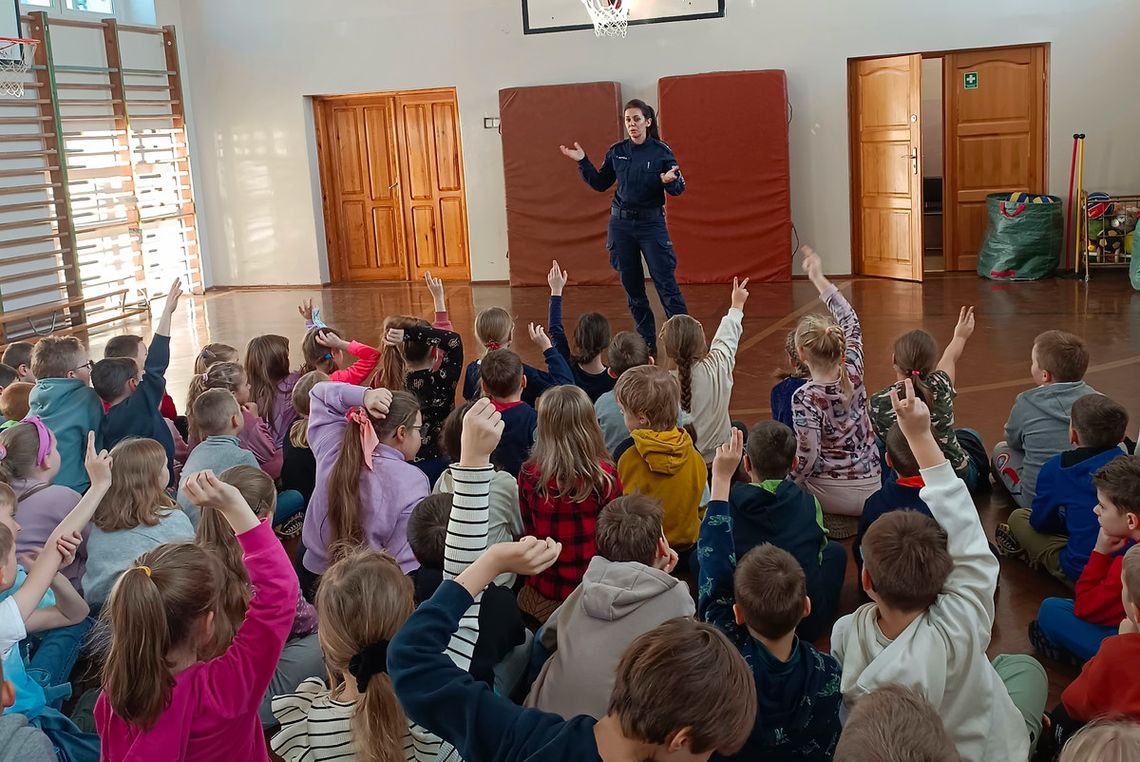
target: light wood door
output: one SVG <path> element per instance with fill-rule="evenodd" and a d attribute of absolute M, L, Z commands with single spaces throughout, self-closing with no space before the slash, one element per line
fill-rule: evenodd
<path fill-rule="evenodd" d="M 944 56 L 944 76 L 946 140 L 944 184 L 947 270 L 974 270 L 987 223 L 986 196 L 991 193 L 1021 191 L 1037 194 L 1046 191 L 1046 50 L 1044 45 L 951 53 Z"/>
<path fill-rule="evenodd" d="M 918 281 L 922 280 L 921 72 L 921 55 L 910 55 L 878 59 L 853 61 L 849 64 L 849 95 L 852 178 L 853 264 L 856 272 L 868 275 Z"/>
<path fill-rule="evenodd" d="M 401 185 L 410 275 L 416 280 L 429 270 L 438 277 L 469 278 L 467 223 L 458 113 L 454 91 L 430 91 L 422 93 L 402 93 L 397 96 L 397 125 L 401 142 Z"/>

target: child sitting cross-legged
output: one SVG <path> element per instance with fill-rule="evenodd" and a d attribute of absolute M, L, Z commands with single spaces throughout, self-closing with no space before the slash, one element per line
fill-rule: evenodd
<path fill-rule="evenodd" d="M 1075 588 L 1075 599 L 1047 598 L 1042 602 L 1037 620 L 1029 624 L 1029 640 L 1041 654 L 1060 660 L 1087 661 L 1096 653 L 1104 639 L 1116 634 L 1126 612 L 1122 603 L 1122 552 L 1128 543 L 1140 541 L 1140 457 L 1128 455 L 1112 459 L 1092 476 L 1098 502 L 1092 510 L 1101 526 L 1093 549 Z"/>
<path fill-rule="evenodd" d="M 675 377 L 664 369 L 651 365 L 644 365 L 624 372 L 613 391 L 632 436 L 615 450 L 614 457 L 625 495 L 637 493 L 654 497 L 664 509 L 664 535 L 670 546 L 687 557 L 696 542 L 706 495 L 708 471 L 687 430 L 676 425 L 676 415 L 680 399 L 680 387 Z"/>
<path fill-rule="evenodd" d="M 888 684 L 865 695 L 857 701 L 847 718 L 834 757 L 835 762 L 896 762 L 903 759 L 909 762 L 960 762 L 960 757 L 938 713 L 918 691 L 900 684 Z"/>
<path fill-rule="evenodd" d="M 193 450 L 187 460 L 177 498 L 179 506 L 196 528 L 199 523 L 199 511 L 181 488 L 190 475 L 207 469 L 219 474 L 232 467 L 244 465 L 258 467 L 258 461 L 252 453 L 241 446 L 239 438 L 245 423 L 242 410 L 233 394 L 225 389 L 218 388 L 204 392 L 196 397 L 189 411 L 195 431 L 202 440 Z"/>
<path fill-rule="evenodd" d="M 597 522 L 597 555 L 592 559 L 581 584 L 551 616 L 539 632 L 543 651 L 552 652 L 531 688 L 525 705 L 568 718 L 583 714 L 599 719 L 605 716 L 614 681 L 615 670 L 622 653 L 639 636 L 676 617 L 691 617 L 696 611 L 687 584 L 670 575 L 679 559 L 663 536 L 663 510 L 656 499 L 638 494 L 619 497 L 603 508 Z"/>
<path fill-rule="evenodd" d="M 545 762 L 619 761 L 650 758 L 707 761 L 714 751 L 732 755 L 744 744 L 756 715 L 755 687 L 749 669 L 727 639 L 713 627 L 677 617 L 640 636 L 631 644 L 618 664 L 606 714 L 600 721 L 583 714 L 567 721 L 556 715 L 519 707 L 473 679 L 451 652 L 451 645 L 472 625 L 472 610 L 484 588 L 499 574 L 539 575 L 558 560 L 562 547 L 553 540 L 528 537 L 517 542 L 491 545 L 454 578 L 444 581 L 434 595 L 411 616 L 388 646 L 388 668 L 397 697 L 409 719 L 448 742 L 466 762 L 518 762 L 541 759 Z M 464 473 L 465 511 L 486 516 L 487 484 L 492 470 L 489 459 L 502 425 L 490 405 L 475 406 L 464 424 L 463 458 L 457 468 Z"/>
<path fill-rule="evenodd" d="M 841 544 L 827 539 L 819 502 L 786 477 L 792 469 L 796 450 L 796 441 L 792 430 L 777 421 L 762 421 L 749 432 L 743 463 L 751 483 L 735 483 L 731 487 L 728 499 L 736 558 L 742 558 L 753 548 L 768 542 L 791 554 L 801 566 L 805 575 L 808 595 L 812 600 L 811 610 L 803 616 L 796 629 L 799 638 L 811 642 L 825 634 L 833 623 L 846 570 L 847 552 Z M 699 553 L 699 562 L 704 563 L 705 555 Z"/>
<path fill-rule="evenodd" d="M 134 358 L 139 368 L 145 368 L 149 354 L 149 347 L 142 336 L 131 334 L 122 334 L 113 337 L 105 344 L 103 355 L 104 359 L 122 357 Z M 160 405 L 160 411 L 164 418 L 173 423 L 177 422 L 178 417 L 177 408 L 173 399 L 168 393 L 164 391 Z M 181 432 L 179 435 L 185 437 Z M 182 423 L 186 423 L 183 418 Z"/>
<path fill-rule="evenodd" d="M 228 647 L 218 657 L 209 648 L 222 587 L 230 582 L 214 552 L 192 543 L 164 544 L 127 557 L 126 568 L 115 583 L 106 607 L 112 640 L 101 670 L 101 692 L 93 712 L 101 743 L 101 760 L 110 761 L 170 759 L 172 752 L 183 759 L 269 760 L 258 711 L 275 671 L 294 620 L 299 587 L 287 555 L 268 522 L 260 521 L 237 489 L 208 472 L 191 475 L 184 486 L 191 500 L 202 509 L 221 512 L 237 537 L 251 589 L 247 612 Z"/>
<path fill-rule="evenodd" d="M 1059 454 L 1044 463 L 1038 475 L 1032 509 L 1018 508 L 1011 513 L 1007 524 L 1000 524 L 995 531 L 995 543 L 1002 554 L 1025 557 L 1034 568 L 1040 568 L 1066 585 L 1073 586 L 1079 578 L 1095 546 L 1099 528 L 1094 508 L 1098 502 L 1093 475 L 1111 461 L 1125 454 L 1121 446 L 1128 424 L 1128 412 L 1120 405 L 1099 393 L 1078 398 L 1071 407 L 1070 440 L 1076 448 Z"/>
<path fill-rule="evenodd" d="M 110 406 L 102 423 L 102 443 L 109 448 L 130 437 L 150 438 L 161 444 L 166 454 L 169 486 L 176 484 L 174 435 L 160 410 L 166 386 L 165 374 L 169 365 L 171 320 L 182 293 L 180 280 L 175 280 L 167 296 L 163 311 L 147 354 L 145 366 L 139 366 L 135 357 L 120 357 L 104 359 L 95 364 L 91 372 L 92 386 L 101 398 Z"/>
<path fill-rule="evenodd" d="M 464 372 L 463 397 L 470 402 L 483 394 L 480 384 L 482 373 L 482 362 L 489 353 L 498 350 L 511 350 L 514 336 L 514 318 L 502 307 L 490 307 L 479 312 L 476 316 L 474 330 L 476 338 L 484 347 L 484 356 L 469 363 Z M 553 386 L 576 383 L 568 362 L 549 341 L 539 344 L 548 370 L 544 372 L 528 365 L 523 365 L 523 372 L 527 379 L 520 398 L 533 408 L 540 395 Z"/>
<path fill-rule="evenodd" d="M 611 328 L 608 320 L 601 312 L 588 312 L 581 315 L 575 327 L 574 340 L 577 354 L 572 353 L 563 325 L 562 312 L 562 292 L 568 281 L 568 274 L 554 261 L 548 276 L 550 292 L 548 323 L 551 339 L 555 348 L 570 365 L 575 384 L 586 391 L 592 402 L 596 402 L 600 396 L 614 388 L 615 376 L 611 375 L 601 356 L 611 341 Z"/>
<path fill-rule="evenodd" d="M 538 415 L 534 408 L 521 399 L 528 382 L 521 359 L 510 350 L 498 349 L 487 353 L 480 365 L 480 383 L 483 394 L 490 399 L 502 416 L 504 424 L 504 433 L 492 459 L 506 472 L 517 478 L 523 464 L 528 458 L 535 443 Z"/>
<path fill-rule="evenodd" d="M 831 638 L 832 652 L 842 666 L 841 688 L 846 703 L 887 684 L 900 683 L 917 688 L 942 717 L 960 755 L 967 760 L 1027 760 L 1041 732 L 1048 682 L 1043 667 L 1025 655 L 999 656 L 992 664 L 986 655 L 994 623 L 994 596 L 999 570 L 966 485 L 957 477 L 932 432 L 929 409 L 915 394 L 912 382 L 905 380 L 902 400 L 894 388 L 891 393 L 897 420 L 920 467 L 925 486 L 921 494 L 935 519 L 910 511 L 893 512 L 876 521 L 864 537 L 862 585 L 872 601 L 837 621 Z"/>
<path fill-rule="evenodd" d="M 758 713 L 752 733 L 737 759 L 830 760 L 839 734 L 839 709 L 843 699 L 839 691 L 839 664 L 796 635 L 797 629 L 813 608 L 803 567 L 791 554 L 769 543 L 757 545 L 738 556 L 740 545 L 734 534 L 734 512 L 729 506 L 730 488 L 743 454 L 743 433 L 733 430 L 729 442 L 719 447 L 713 465 L 712 499 L 700 533 L 699 618 L 718 626 L 736 645 L 753 670 L 758 702 Z"/>
<path fill-rule="evenodd" d="M 238 362 L 220 361 L 213 364 L 202 373 L 196 375 L 190 382 L 187 398 L 187 407 L 189 422 L 189 443 L 192 453 L 207 435 L 201 431 L 193 413 L 197 397 L 209 390 L 221 390 L 230 392 L 240 406 L 240 412 L 243 423 L 237 435 L 241 447 L 254 455 L 259 466 L 275 479 L 281 476 L 283 469 L 283 448 L 276 444 L 268 423 L 260 417 L 258 404 L 252 401 L 249 375 Z M 193 472 L 193 468 L 186 468 L 187 473 Z"/>
<path fill-rule="evenodd" d="M 524 530 L 528 535 L 554 537 L 563 549 L 557 565 L 527 580 L 519 595 L 519 607 L 541 624 L 578 587 L 596 551 L 596 522 L 602 508 L 622 494 L 622 482 L 607 451 L 591 404 L 584 391 L 575 386 L 559 386 L 547 391 L 540 401 L 538 413 L 538 441 L 531 456 L 518 474 L 520 509 Z"/>

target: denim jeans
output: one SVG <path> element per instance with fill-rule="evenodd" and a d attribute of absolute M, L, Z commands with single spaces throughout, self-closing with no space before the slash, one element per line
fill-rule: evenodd
<path fill-rule="evenodd" d="M 95 624 L 94 620 L 90 616 L 78 624 L 54 629 L 32 635 L 27 639 L 29 656 L 27 674 L 44 688 L 48 706 L 58 710 L 71 694 L 70 677 L 86 639 Z"/>

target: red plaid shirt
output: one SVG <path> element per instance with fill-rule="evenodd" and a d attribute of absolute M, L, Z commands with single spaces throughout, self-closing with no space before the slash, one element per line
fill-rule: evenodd
<path fill-rule="evenodd" d="M 540 478 L 533 463 L 524 464 L 518 478 L 521 517 L 525 534 L 541 538 L 551 537 L 563 545 L 559 560 L 545 572 L 530 578 L 528 582 L 538 593 L 553 600 L 562 601 L 580 584 L 591 559 L 596 553 L 596 524 L 601 508 L 623 494 L 622 484 L 615 467 L 603 461 L 602 466 L 614 481 L 605 495 L 592 494 L 584 501 L 577 503 L 568 498 L 554 496 L 554 487 L 550 484 L 545 498 L 538 494 L 536 488 Z"/>

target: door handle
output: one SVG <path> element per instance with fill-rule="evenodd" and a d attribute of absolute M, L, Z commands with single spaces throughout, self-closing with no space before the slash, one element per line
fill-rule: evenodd
<path fill-rule="evenodd" d="M 913 147 L 912 152 L 910 156 L 912 164 L 912 172 L 916 177 L 919 173 L 919 155 L 917 147 Z"/>
<path fill-rule="evenodd" d="M 391 190 L 395 188 L 400 184 L 399 180 L 398 180 L 389 186 L 388 185 L 388 190 Z"/>

